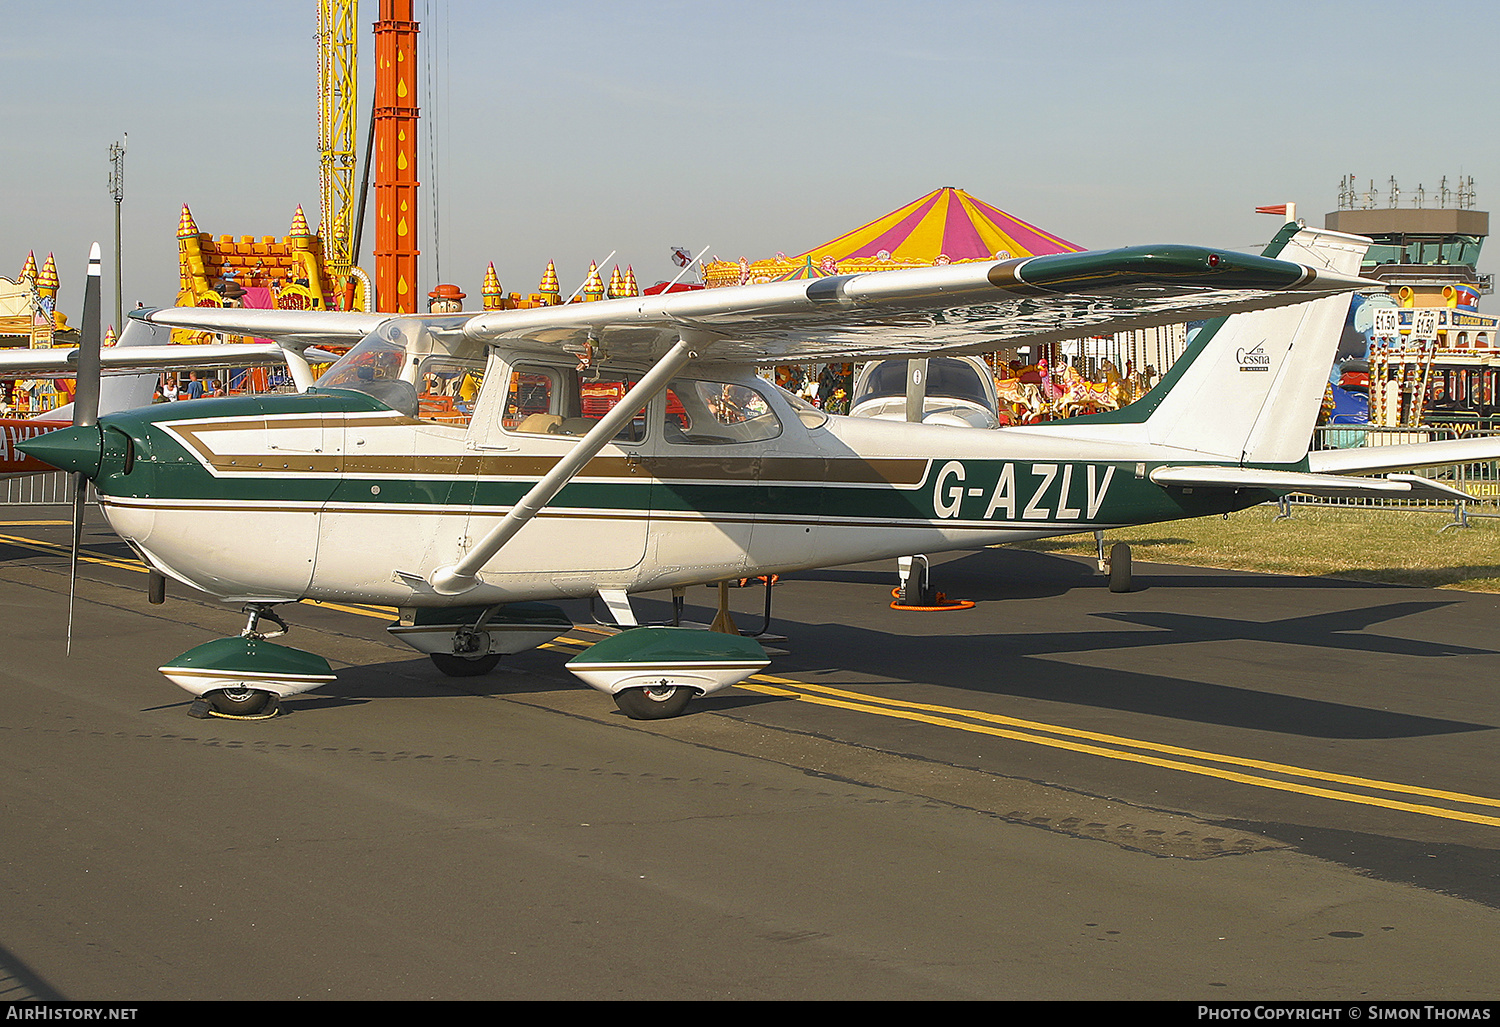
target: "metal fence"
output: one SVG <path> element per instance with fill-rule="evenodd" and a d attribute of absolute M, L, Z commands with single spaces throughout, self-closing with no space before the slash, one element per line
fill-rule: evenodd
<path fill-rule="evenodd" d="M 58 471 L 42 474 L 37 474 L 0 480 L 0 506 L 18 506 L 68 504 L 72 502 L 73 486 L 67 473 Z M 88 498 L 90 502 L 95 500 L 91 487 Z"/>

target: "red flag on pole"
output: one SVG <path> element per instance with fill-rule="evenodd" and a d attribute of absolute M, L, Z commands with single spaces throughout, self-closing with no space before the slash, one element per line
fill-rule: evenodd
<path fill-rule="evenodd" d="M 1257 213 L 1268 214 L 1272 214 L 1284 216 L 1287 214 L 1287 204 L 1270 206 L 1260 206 L 1255 209 Z"/>

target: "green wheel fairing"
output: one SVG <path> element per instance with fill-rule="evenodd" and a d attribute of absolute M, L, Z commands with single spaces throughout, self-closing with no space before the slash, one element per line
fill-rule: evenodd
<path fill-rule="evenodd" d="M 189 650 L 161 668 L 162 672 L 184 672 L 215 673 L 223 675 L 244 675 L 252 681 L 255 677 L 333 680 L 334 674 L 328 661 L 321 656 L 263 640 L 244 636 L 237 636 L 212 640 Z"/>
<path fill-rule="evenodd" d="M 734 662 L 765 663 L 765 649 L 754 639 L 743 636 L 683 628 L 643 627 L 623 631 L 596 643 L 568 662 L 570 667 L 583 667 L 600 664 L 691 664 L 703 662 Z"/>

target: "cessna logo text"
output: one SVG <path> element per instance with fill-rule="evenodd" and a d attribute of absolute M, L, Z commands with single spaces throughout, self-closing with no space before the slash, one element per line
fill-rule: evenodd
<path fill-rule="evenodd" d="M 1250 350 L 1238 349 L 1235 354 L 1240 371 L 1268 371 L 1271 363 L 1269 356 L 1264 352 L 1264 343 Z"/>
<path fill-rule="evenodd" d="M 1116 470 L 1115 466 L 1044 463 L 1022 464 L 1004 463 L 993 488 L 977 487 L 967 484 L 967 472 L 962 461 L 952 460 L 944 464 L 936 476 L 933 497 L 934 510 L 938 518 L 959 518 L 966 512 L 971 519 L 977 515 L 986 520 L 1024 521 L 1091 520 L 1096 517 L 1108 491 Z M 965 500 L 973 500 L 965 511 Z M 982 512 L 977 504 L 983 500 Z"/>

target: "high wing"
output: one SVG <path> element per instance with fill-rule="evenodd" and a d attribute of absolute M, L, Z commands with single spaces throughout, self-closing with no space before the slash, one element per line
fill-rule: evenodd
<path fill-rule="evenodd" d="M 1023 342 L 1035 343 L 1109 333 L 1290 304 L 1371 286 L 1365 279 L 1288 261 L 1188 246 L 1150 246 L 851 275 L 480 314 L 469 319 L 464 332 L 473 339 L 517 347 L 648 360 L 658 358 L 686 334 L 694 336 L 699 359 L 746 364 L 860 360 L 928 354 L 980 353 Z"/>
<path fill-rule="evenodd" d="M 698 360 L 747 364 L 860 360 L 925 354 L 984 353 L 1001 346 L 1077 338 L 1286 305 L 1371 286 L 1367 280 L 1293 262 L 1197 247 L 1163 245 L 961 264 L 474 314 L 465 323 L 464 334 L 479 343 L 502 341 L 515 349 L 655 361 L 687 333 L 694 337 Z M 282 344 L 325 345 L 357 341 L 390 318 L 384 314 L 231 308 L 169 308 L 131 312 L 131 317 L 155 325 L 275 339 Z"/>

